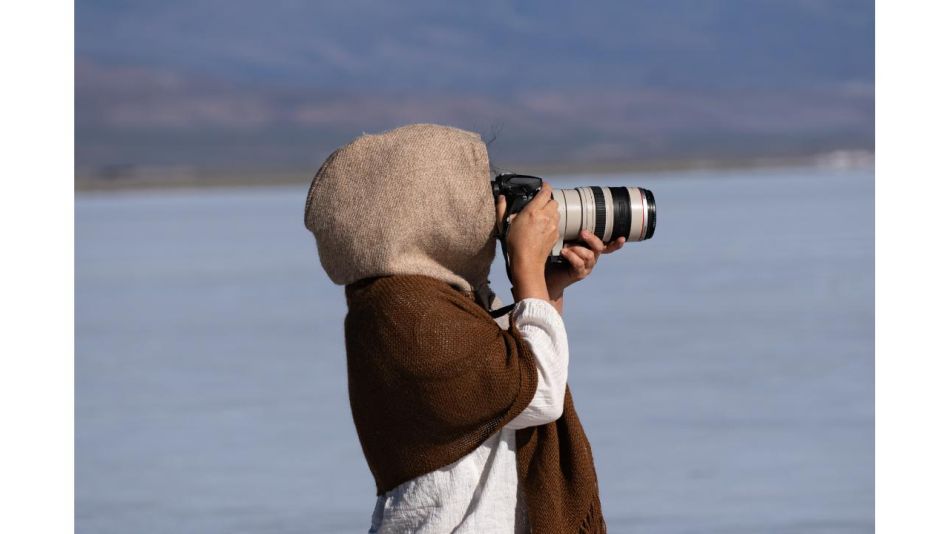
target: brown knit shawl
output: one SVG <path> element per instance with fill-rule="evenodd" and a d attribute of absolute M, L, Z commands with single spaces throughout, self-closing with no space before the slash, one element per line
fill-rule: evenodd
<path fill-rule="evenodd" d="M 514 324 L 504 331 L 470 294 L 454 288 L 446 282 L 422 275 L 395 275 L 367 279 L 345 286 L 348 309 L 345 328 L 350 403 L 358 436 L 380 495 L 407 481 L 460 460 L 513 419 L 532 401 L 537 385 L 536 363 L 530 347 Z M 517 431 L 517 457 L 519 481 L 526 501 L 532 533 L 605 532 L 591 450 L 567 390 L 562 417 L 555 422 Z"/>

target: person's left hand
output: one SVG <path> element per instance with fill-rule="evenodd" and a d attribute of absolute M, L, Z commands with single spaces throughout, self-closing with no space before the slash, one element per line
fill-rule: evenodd
<path fill-rule="evenodd" d="M 561 250 L 561 254 L 569 263 L 559 265 L 549 264 L 546 270 L 545 277 L 550 295 L 554 298 L 561 295 L 566 287 L 585 278 L 591 273 L 601 254 L 608 254 L 620 249 L 625 242 L 625 238 L 621 237 L 606 244 L 594 234 L 582 229 L 580 237 L 586 245 L 579 243 L 565 243 Z"/>

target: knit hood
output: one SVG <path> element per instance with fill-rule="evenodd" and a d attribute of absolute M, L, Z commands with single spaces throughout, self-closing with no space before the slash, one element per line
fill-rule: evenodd
<path fill-rule="evenodd" d="M 397 274 L 421 274 L 442 280 L 463 291 L 475 291 L 487 284 L 489 270 L 495 254 L 495 214 L 487 149 L 478 134 L 454 128 L 430 124 L 414 124 L 373 135 L 363 135 L 332 153 L 317 172 L 310 187 L 305 214 L 305 225 L 315 236 L 321 265 L 335 284 L 344 285 L 366 278 Z"/>

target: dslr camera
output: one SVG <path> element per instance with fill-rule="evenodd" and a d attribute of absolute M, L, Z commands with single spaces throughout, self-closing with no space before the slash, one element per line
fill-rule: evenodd
<path fill-rule="evenodd" d="M 652 238 L 656 225 L 656 209 L 654 197 L 651 191 L 640 187 L 612 187 L 586 186 L 569 189 L 552 189 L 552 198 L 557 202 L 560 219 L 559 226 L 559 239 L 552 249 L 548 261 L 552 263 L 566 263 L 560 252 L 564 242 L 579 240 L 581 229 L 586 229 L 606 243 L 622 236 L 628 241 L 641 241 Z M 509 215 L 519 212 L 539 191 L 543 182 L 540 177 L 509 173 L 496 175 L 492 183 L 493 196 L 505 195 L 507 204 L 501 240 L 507 263 L 506 241 Z"/>

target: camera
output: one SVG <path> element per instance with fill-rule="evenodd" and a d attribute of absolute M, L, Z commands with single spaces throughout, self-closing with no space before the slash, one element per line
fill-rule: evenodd
<path fill-rule="evenodd" d="M 562 264 L 565 260 L 559 255 L 564 242 L 578 240 L 582 229 L 586 229 L 606 243 L 622 236 L 628 241 L 641 241 L 652 238 L 656 225 L 656 209 L 654 197 L 651 191 L 640 187 L 612 187 L 587 186 L 568 189 L 552 189 L 552 198 L 557 202 L 560 220 L 559 225 L 559 237 L 550 254 L 549 261 Z M 503 249 L 507 255 L 505 239 L 507 235 L 508 216 L 521 210 L 539 191 L 543 182 L 540 177 L 509 173 L 504 173 L 496 176 L 492 183 L 493 196 L 505 195 L 507 204 L 502 239 Z"/>

